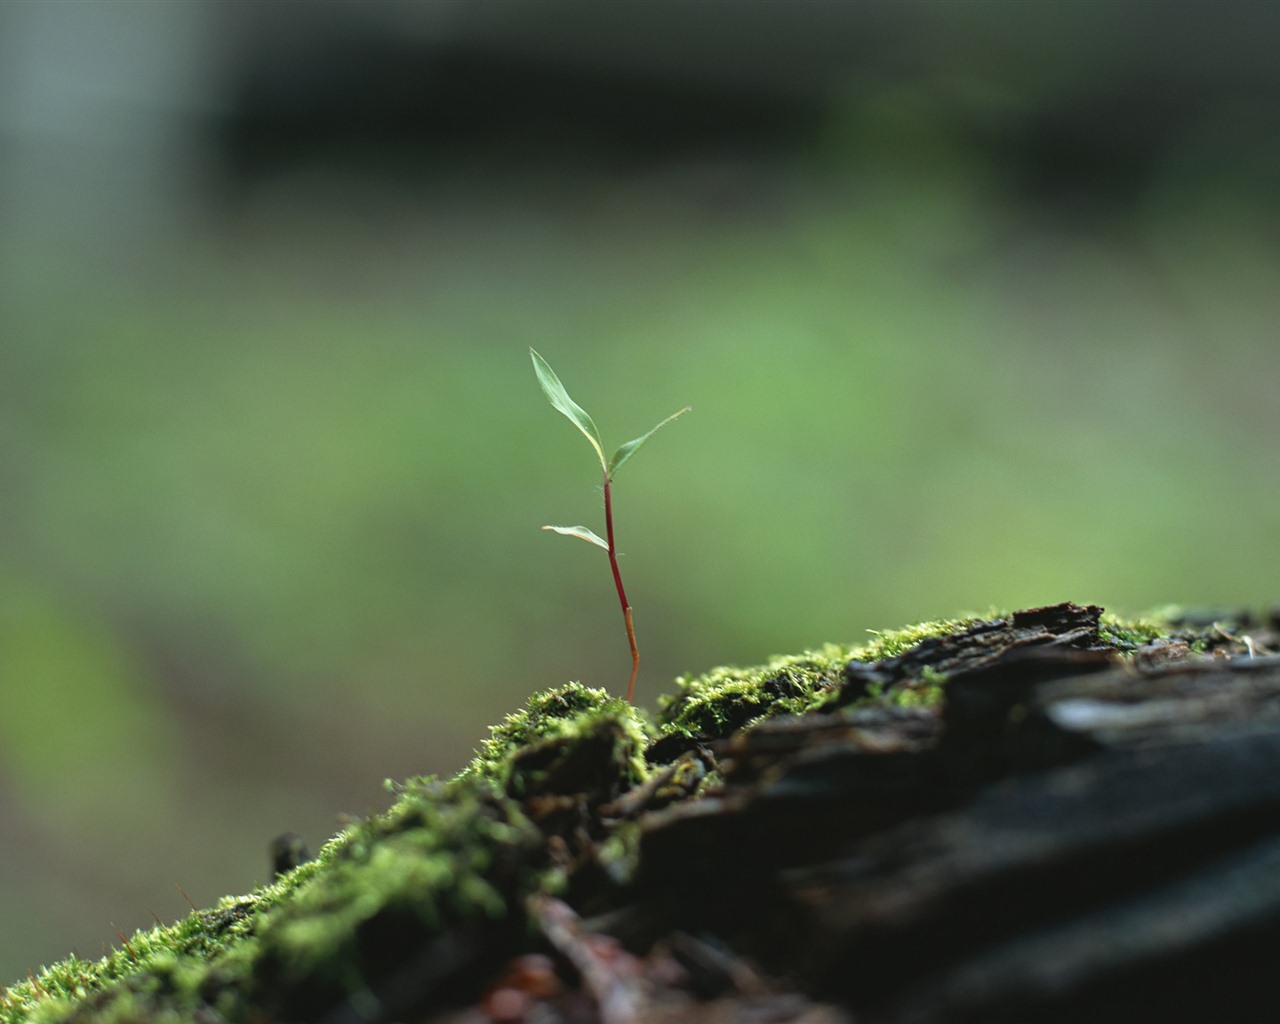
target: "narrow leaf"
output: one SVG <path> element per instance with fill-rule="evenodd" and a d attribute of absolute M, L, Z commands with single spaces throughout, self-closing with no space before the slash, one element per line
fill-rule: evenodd
<path fill-rule="evenodd" d="M 620 446 L 614 454 L 607 468 L 607 473 L 611 480 L 618 469 L 644 442 L 661 428 L 672 421 L 690 410 L 691 406 L 687 406 L 662 421 L 653 428 L 643 435 Z"/>
<path fill-rule="evenodd" d="M 546 361 L 535 350 L 529 348 L 538 381 L 551 404 L 571 421 L 584 435 L 595 450 L 603 468 L 605 464 L 604 452 L 599 433 L 591 417 L 571 399 L 558 377 Z"/>
<path fill-rule="evenodd" d="M 590 529 L 583 526 L 574 526 L 570 527 L 545 525 L 541 529 L 553 531 L 566 536 L 577 537 L 602 548 L 608 551 L 608 544 Z"/>

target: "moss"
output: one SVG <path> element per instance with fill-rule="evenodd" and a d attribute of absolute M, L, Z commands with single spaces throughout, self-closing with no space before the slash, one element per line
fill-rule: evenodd
<path fill-rule="evenodd" d="M 241 898 L 226 897 L 213 909 L 195 911 L 180 921 L 122 937 L 121 946 L 97 961 L 86 961 L 74 956 L 46 968 L 0 994 L 0 1022 L 42 1024 L 70 1019 L 78 1008 L 77 1018 L 84 1016 L 85 1000 L 97 1008 L 103 995 L 116 986 L 116 998 L 92 1017 L 96 1021 L 129 1020 L 138 1018 L 131 1008 L 146 992 L 121 988 L 116 983 L 145 977 L 152 983 L 161 978 L 171 979 L 176 990 L 197 986 L 204 966 L 251 934 L 247 923 L 284 898 L 294 885 L 283 881 Z"/>
<path fill-rule="evenodd" d="M 1135 617 L 1123 617 L 1106 612 L 1102 614 L 1099 635 L 1103 642 L 1114 646 L 1123 652 L 1127 652 L 1158 639 L 1169 639 L 1172 632 L 1170 622 L 1177 609 L 1170 607 Z"/>
<path fill-rule="evenodd" d="M 662 700 L 656 728 L 641 712 L 603 691 L 572 683 L 530 696 L 526 706 L 493 728 L 466 769 L 448 783 L 425 777 L 389 785 L 395 798 L 389 809 L 345 830 L 324 846 L 317 857 L 273 883 L 168 925 L 137 933 L 97 962 L 70 957 L 0 992 L 0 1024 L 113 1024 L 191 1021 L 198 1011 L 232 1022 L 255 1018 L 314 1019 L 344 1000 L 357 1009 L 373 1005 L 380 983 L 409 950 L 465 939 L 469 949 L 494 951 L 517 945 L 525 934 L 524 899 L 535 891 L 558 891 L 567 883 L 562 868 L 549 866 L 547 835 L 578 836 L 577 846 L 560 844 L 563 857 L 594 858 L 605 873 L 624 878 L 634 864 L 639 831 L 634 821 L 599 829 L 592 812 L 651 776 L 642 754 L 656 739 L 719 738 L 767 717 L 815 710 L 838 689 L 850 660 L 873 663 L 902 654 L 923 641 L 965 629 L 979 619 L 939 619 L 873 635 L 864 646 L 831 645 L 750 668 L 723 667 L 676 679 L 676 692 Z M 1132 618 L 1103 615 L 1101 641 L 1124 652 L 1164 638 L 1204 645 L 1207 634 L 1179 625 L 1176 610 Z M 871 700 L 932 705 L 945 690 L 945 677 L 926 671 L 917 685 L 872 694 Z M 673 785 L 674 799 L 686 799 L 698 786 Z"/>
<path fill-rule="evenodd" d="M 749 668 L 719 667 L 698 676 L 681 676 L 676 679 L 677 694 L 660 698 L 659 725 L 663 732 L 710 739 L 721 738 L 754 721 L 779 714 L 799 714 L 810 707 L 818 696 L 835 685 L 845 662 L 851 655 L 851 648 L 831 644 L 800 655 L 774 658 L 764 665 Z"/>
<path fill-rule="evenodd" d="M 887 695 L 888 703 L 902 707 L 932 707 L 942 699 L 947 675 L 929 666 L 925 666 L 921 671 L 920 679 L 892 688 Z"/>
<path fill-rule="evenodd" d="M 499 942 L 522 927 L 522 897 L 547 883 L 542 834 L 487 781 L 472 778 L 443 783 L 422 779 L 405 784 L 392 808 L 336 836 L 317 857 L 271 885 L 207 911 L 197 911 L 177 923 L 137 933 L 97 963 L 70 958 L 3 992 L 0 1019 L 5 1024 L 44 1024 L 82 1020 L 98 1022 L 187 1019 L 198 1006 L 210 1005 L 227 1020 L 245 1019 L 251 1006 L 268 1006 L 293 1019 L 304 1019 L 339 1000 L 367 998 L 386 965 L 394 965 L 399 952 L 463 927 L 480 942 Z"/>
<path fill-rule="evenodd" d="M 542 855 L 543 837 L 513 802 L 498 795 L 491 784 L 477 778 L 462 778 L 446 783 L 418 779 L 407 785 L 392 810 L 349 832 L 329 856 L 328 863 L 287 902 L 265 917 L 255 935 L 256 949 L 246 965 L 253 980 L 248 990 L 260 989 L 257 1005 L 274 1006 L 292 1020 L 319 1014 L 338 999 L 368 1000 L 381 975 L 399 962 L 405 949 L 417 949 L 460 928 L 480 945 L 501 944 L 521 927 L 523 898 L 541 885 L 545 866 Z"/>
<path fill-rule="evenodd" d="M 1177 605 L 1168 605 L 1131 618 L 1103 614 L 1102 636 L 1125 653 L 1155 641 L 1184 642 L 1191 653 L 1202 654 L 1222 650 L 1240 649 L 1240 643 L 1248 644 L 1246 632 L 1261 625 L 1247 610 L 1223 610 L 1217 611 L 1189 610 Z"/>
<path fill-rule="evenodd" d="M 851 660 L 874 662 L 898 655 L 927 639 L 957 632 L 979 620 L 975 617 L 959 619 L 937 619 L 894 630 L 872 631 L 873 640 L 861 646 L 828 645 L 798 655 L 773 658 L 764 665 L 749 668 L 719 667 L 698 676 L 681 676 L 676 679 L 677 693 L 660 699 L 659 725 L 663 732 L 705 739 L 718 739 L 759 720 L 781 714 L 800 714 L 821 706 L 838 688 L 845 664 Z M 929 680 L 929 685 L 895 693 L 892 699 L 899 703 L 922 704 L 936 700 L 941 691 L 938 680 Z"/>
<path fill-rule="evenodd" d="M 998 618 L 1007 613 L 992 610 L 985 616 L 970 616 L 953 619 L 941 618 L 927 621 L 892 630 L 870 630 L 873 640 L 851 652 L 850 659 L 865 662 L 874 662 L 897 656 L 914 647 L 925 640 L 963 631 L 984 619 Z"/>
<path fill-rule="evenodd" d="M 490 729 L 490 738 L 482 742 L 476 755 L 460 776 L 487 779 L 503 787 L 509 784 L 515 755 L 534 743 L 553 741 L 571 742 L 607 719 L 615 722 L 625 750 L 622 754 L 631 783 L 638 784 L 648 773 L 641 753 L 653 736 L 652 728 L 641 711 L 620 698 L 611 696 L 603 690 L 572 682 L 563 686 L 540 692 L 530 697 L 525 707 Z"/>
<path fill-rule="evenodd" d="M 614 770 L 614 789 L 638 785 L 649 772 L 641 753 L 654 734 L 642 713 L 603 691 L 573 683 L 531 696 L 526 707 L 493 728 L 469 766 L 449 783 L 424 777 L 389 786 L 396 798 L 388 810 L 344 831 L 324 846 L 316 858 L 269 885 L 167 925 L 123 937 L 121 947 L 96 962 L 71 957 L 0 992 L 0 1024 L 47 1024 L 77 1020 L 100 1022 L 187 1019 L 195 1007 L 210 1005 L 228 1020 L 244 1019 L 251 1006 L 287 1007 L 291 1016 L 302 1017 L 335 1000 L 369 998 L 381 964 L 394 962 L 394 952 L 461 928 L 487 942 L 520 930 L 523 897 L 537 888 L 553 890 L 560 884 L 544 863 L 544 837 L 503 790 L 535 785 L 544 765 L 557 765 L 575 750 L 605 741 L 605 750 L 585 763 L 596 773 L 604 756 Z"/>

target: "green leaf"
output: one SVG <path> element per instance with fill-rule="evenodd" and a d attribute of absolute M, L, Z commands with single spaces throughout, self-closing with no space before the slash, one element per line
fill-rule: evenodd
<path fill-rule="evenodd" d="M 551 404 L 571 421 L 584 435 L 595 450 L 603 469 L 606 465 L 603 448 L 599 433 L 591 417 L 570 398 L 558 377 L 545 360 L 535 350 L 529 348 L 538 381 Z"/>
<path fill-rule="evenodd" d="M 608 551 L 608 544 L 590 529 L 583 526 L 576 526 L 568 527 L 560 526 L 544 525 L 542 529 L 556 532 L 563 535 L 577 537 L 602 548 Z"/>
<path fill-rule="evenodd" d="M 621 465 L 650 437 L 659 429 L 690 410 L 691 406 L 687 406 L 662 421 L 653 428 L 643 435 L 620 446 L 614 454 L 607 467 L 607 474 L 611 480 Z"/>

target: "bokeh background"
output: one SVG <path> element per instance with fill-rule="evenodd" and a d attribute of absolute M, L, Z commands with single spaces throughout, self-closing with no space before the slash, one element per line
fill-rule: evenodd
<path fill-rule="evenodd" d="M 1073 599 L 1131 611 L 1169 603 L 1263 607 L 1279 599 L 1280 251 L 1280 6 L 1262 3 L 421 3 L 0 2 L 0 980 L 187 910 L 178 885 L 200 906 L 267 880 L 269 840 L 294 829 L 316 847 L 350 815 L 384 807 L 383 778 L 456 771 L 491 724 L 537 688 L 573 679 L 618 689 L 630 662 L 602 553 L 537 530 L 543 522 L 601 524 L 591 450 L 537 391 L 526 348 L 539 348 L 614 446 L 686 403 L 694 406 L 619 474 L 616 522 L 643 655 L 639 699 L 649 705 L 677 673 L 767 657 L 943 614 Z"/>

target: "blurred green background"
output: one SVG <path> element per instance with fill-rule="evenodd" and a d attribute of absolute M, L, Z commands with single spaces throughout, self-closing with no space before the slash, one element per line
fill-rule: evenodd
<path fill-rule="evenodd" d="M 676 674 L 788 652 L 938 615 L 1076 599 L 1132 612 L 1167 603 L 1266 607 L 1278 599 L 1280 367 L 1280 79 L 1273 60 L 1277 7 L 1245 4 L 257 4 L 5 3 L 0 3 L 0 873 L 0 980 L 74 950 L 91 957 L 124 932 L 199 906 L 267 880 L 269 840 L 292 829 L 317 846 L 352 815 L 384 806 L 383 778 L 459 769 L 488 726 L 538 688 L 568 680 L 624 688 L 630 660 L 604 555 L 537 530 L 544 522 L 601 523 L 592 452 L 538 392 L 526 348 L 539 349 L 614 447 L 686 403 L 694 407 L 618 475 L 616 525 L 643 658 L 637 694 L 649 706 Z"/>

